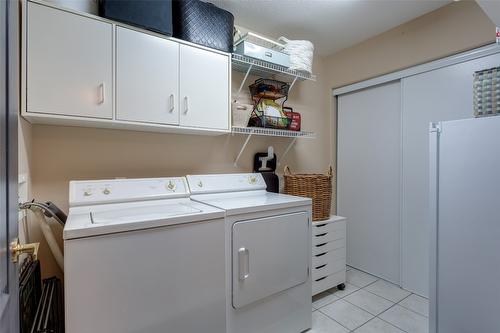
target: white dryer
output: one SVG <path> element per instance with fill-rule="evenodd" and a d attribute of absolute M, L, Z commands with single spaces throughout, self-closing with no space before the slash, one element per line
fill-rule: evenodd
<path fill-rule="evenodd" d="M 225 237 L 226 253 L 226 261 L 227 333 L 298 333 L 311 328 L 311 199 L 267 192 L 266 185 L 261 174 L 222 174 L 220 175 L 197 175 L 187 176 L 193 200 L 222 209 L 226 212 Z"/>
<path fill-rule="evenodd" d="M 226 333 L 224 211 L 190 200 L 185 178 L 161 178 L 156 179 L 131 179 L 70 182 L 70 212 L 64 229 L 65 267 L 65 306 L 66 332 L 75 333 L 103 332 L 110 333 Z"/>

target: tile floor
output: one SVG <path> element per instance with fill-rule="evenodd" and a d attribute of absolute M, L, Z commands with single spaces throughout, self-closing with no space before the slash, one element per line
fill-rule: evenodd
<path fill-rule="evenodd" d="M 343 291 L 331 289 L 313 297 L 313 328 L 307 333 L 344 333 L 348 332 L 363 333 L 428 333 L 428 300 L 404 290 L 393 284 L 348 266 L 346 287 Z"/>

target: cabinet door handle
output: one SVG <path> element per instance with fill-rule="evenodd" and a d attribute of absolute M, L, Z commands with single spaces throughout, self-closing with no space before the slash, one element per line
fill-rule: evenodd
<path fill-rule="evenodd" d="M 186 95 L 184 98 L 184 114 L 187 114 L 188 112 L 189 107 L 188 106 L 188 98 Z"/>
<path fill-rule="evenodd" d="M 169 111 L 170 113 L 174 111 L 175 107 L 174 102 L 174 94 L 171 94 L 169 98 L 169 102 L 170 106 Z"/>
<path fill-rule="evenodd" d="M 99 84 L 99 98 L 98 103 L 99 105 L 104 104 L 105 100 L 105 87 L 104 82 L 103 82 Z"/>
<path fill-rule="evenodd" d="M 243 281 L 249 277 L 249 250 L 243 247 L 238 250 L 238 258 L 239 276 L 239 280 Z"/>

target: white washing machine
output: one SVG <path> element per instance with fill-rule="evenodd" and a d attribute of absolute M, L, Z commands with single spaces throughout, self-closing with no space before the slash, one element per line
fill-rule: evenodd
<path fill-rule="evenodd" d="M 221 175 L 199 175 L 187 176 L 191 192 L 191 199 L 222 209 L 226 212 L 225 238 L 226 250 L 226 263 L 227 333 L 299 333 L 311 328 L 311 219 L 311 199 L 266 192 L 266 185 L 261 174 L 223 174 Z"/>
<path fill-rule="evenodd" d="M 110 333 L 219 333 L 226 332 L 224 214 L 222 210 L 189 200 L 189 192 L 185 178 L 161 178 L 157 179 L 132 179 L 70 182 L 70 211 L 64 230 L 65 300 L 66 332 L 75 333 L 103 332 Z"/>

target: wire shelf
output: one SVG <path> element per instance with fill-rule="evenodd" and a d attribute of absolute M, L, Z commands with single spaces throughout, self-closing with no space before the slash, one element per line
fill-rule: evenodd
<path fill-rule="evenodd" d="M 298 138 L 298 137 L 305 138 L 315 138 L 316 136 L 314 132 L 284 130 L 267 128 L 253 127 L 232 127 L 232 133 L 245 134 L 279 137 Z"/>
<path fill-rule="evenodd" d="M 289 69 L 286 67 L 270 63 L 265 61 L 252 58 L 232 53 L 232 68 L 237 71 L 245 73 L 247 72 L 250 66 L 252 66 L 250 74 L 259 76 L 265 78 L 267 78 L 275 74 L 284 75 L 292 79 L 303 80 L 307 80 L 316 81 L 316 75 Z"/>

